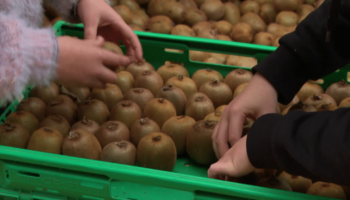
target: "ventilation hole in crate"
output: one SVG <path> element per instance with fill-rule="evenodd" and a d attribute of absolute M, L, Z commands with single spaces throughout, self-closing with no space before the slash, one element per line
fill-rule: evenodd
<path fill-rule="evenodd" d="M 9 174 L 8 170 L 5 171 L 6 177 L 8 180 L 9 178 Z"/>
<path fill-rule="evenodd" d="M 174 53 L 182 54 L 185 52 L 183 50 L 175 49 L 165 48 L 165 52 L 169 52 Z"/>
<path fill-rule="evenodd" d="M 319 79 L 315 81 L 311 80 L 309 81 L 312 83 L 323 84 L 324 82 L 324 80 L 323 79 Z"/>
<path fill-rule="evenodd" d="M 165 61 L 164 64 L 166 65 L 175 64 L 184 66 L 184 64 L 180 62 L 170 61 Z"/>
<path fill-rule="evenodd" d="M 40 177 L 40 174 L 27 172 L 18 171 L 18 174 L 22 176 L 36 177 L 36 178 Z"/>
<path fill-rule="evenodd" d="M 186 162 L 185 166 L 188 167 L 191 165 L 187 163 Z"/>

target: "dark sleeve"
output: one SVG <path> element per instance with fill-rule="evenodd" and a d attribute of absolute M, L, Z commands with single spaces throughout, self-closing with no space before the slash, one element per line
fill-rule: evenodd
<path fill-rule="evenodd" d="M 268 79 L 270 83 L 274 86 L 278 94 L 280 103 L 285 104 L 289 103 L 302 86 L 308 80 L 316 80 L 325 76 L 344 66 L 349 62 L 350 54 L 350 7 L 346 0 L 341 2 L 337 23 L 332 31 L 330 42 L 326 43 L 327 25 L 327 20 L 329 13 L 331 2 L 330 0 L 326 0 L 323 4 L 299 24 L 294 32 L 286 35 L 280 39 L 280 47 L 261 62 L 257 66 L 253 68 L 253 73 L 258 72 Z"/>
<path fill-rule="evenodd" d="M 270 114 L 260 117 L 253 125 L 247 137 L 247 150 L 249 159 L 253 166 L 260 168 L 266 168 L 283 169 L 289 173 L 327 182 L 331 182 L 343 185 L 350 185 L 350 122 L 350 108 L 342 108 L 335 111 L 328 111 L 308 113 L 301 111 L 293 111 L 284 116 L 277 114 Z"/>

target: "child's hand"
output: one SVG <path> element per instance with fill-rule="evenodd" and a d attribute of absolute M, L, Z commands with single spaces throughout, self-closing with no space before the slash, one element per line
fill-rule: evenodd
<path fill-rule="evenodd" d="M 255 169 L 250 162 L 247 154 L 246 145 L 247 135 L 242 138 L 230 149 L 223 155 L 219 161 L 211 165 L 208 171 L 208 177 L 211 178 L 220 179 L 225 180 L 226 176 L 231 177 L 240 177 L 248 174 L 254 171 Z"/>
<path fill-rule="evenodd" d="M 118 77 L 113 70 L 104 66 L 113 66 L 117 67 L 121 65 L 125 66 L 131 62 L 129 57 L 116 54 L 102 48 L 104 41 L 103 37 L 97 37 L 97 39 L 85 40 L 81 40 L 70 37 L 58 37 L 59 55 L 57 73 L 57 81 L 65 85 L 85 86 L 87 87 L 104 88 L 106 83 L 114 83 Z"/>
<path fill-rule="evenodd" d="M 78 6 L 78 14 L 84 25 L 85 33 L 85 39 L 96 39 L 96 35 L 101 35 L 105 40 L 113 42 L 119 44 L 120 39 L 127 49 L 127 55 L 132 61 L 141 60 L 143 59 L 142 47 L 136 34 L 132 30 L 114 10 L 103 0 L 81 0 Z"/>

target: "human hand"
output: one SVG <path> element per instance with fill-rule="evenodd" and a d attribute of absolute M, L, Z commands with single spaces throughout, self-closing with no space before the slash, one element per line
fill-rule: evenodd
<path fill-rule="evenodd" d="M 242 136 L 242 131 L 246 116 L 254 120 L 265 114 L 277 112 L 277 93 L 273 86 L 264 78 L 261 74 L 257 73 L 246 87 L 242 93 L 232 100 L 230 104 L 226 107 L 223 113 L 222 117 L 220 121 L 216 126 L 213 133 L 212 137 L 213 143 L 213 147 L 217 157 L 219 160 L 229 149 L 229 143 L 232 147 Z"/>
<path fill-rule="evenodd" d="M 254 171 L 255 169 L 250 162 L 247 153 L 246 144 L 247 136 L 245 136 L 242 138 L 230 149 L 215 163 L 211 165 L 208 171 L 208 177 L 211 178 L 225 180 L 227 176 L 228 177 L 241 177 L 250 173 Z"/>
<path fill-rule="evenodd" d="M 116 12 L 103 0 L 81 0 L 78 6 L 78 14 L 80 18 L 84 25 L 84 35 L 85 39 L 96 39 L 97 35 L 101 36 L 107 41 L 113 42 L 119 45 L 119 40 L 121 40 L 123 44 L 127 49 L 127 56 L 130 58 L 131 62 L 142 60 L 143 58 L 142 48 L 139 40 L 136 34 L 132 30 Z"/>
<path fill-rule="evenodd" d="M 104 66 L 113 66 L 116 68 L 120 65 L 126 65 L 130 62 L 129 58 L 122 55 L 119 55 L 102 48 L 104 41 L 103 37 L 97 37 L 97 39 L 91 40 L 81 40 L 74 38 L 64 36 L 66 37 L 58 37 L 57 39 L 59 47 L 59 54 L 56 80 L 64 85 L 69 85 L 90 87 L 99 88 L 104 88 L 106 83 L 114 83 L 118 77 L 115 72 Z"/>

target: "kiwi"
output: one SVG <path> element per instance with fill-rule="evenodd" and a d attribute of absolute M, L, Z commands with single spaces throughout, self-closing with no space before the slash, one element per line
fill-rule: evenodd
<path fill-rule="evenodd" d="M 314 182 L 309 188 L 306 193 L 308 194 L 326 197 L 337 199 L 346 199 L 346 195 L 342 187 L 336 184 L 323 182 Z"/>
<path fill-rule="evenodd" d="M 312 5 L 304 4 L 298 7 L 296 13 L 297 11 L 297 13 L 300 17 L 302 16 L 306 16 L 315 10 L 315 9 Z"/>
<path fill-rule="evenodd" d="M 118 5 L 118 1 L 120 0 L 109 0 L 110 4 L 110 6 L 112 6 L 113 7 Z"/>
<path fill-rule="evenodd" d="M 166 3 L 163 7 L 163 14 L 169 17 L 172 21 L 176 23 L 176 24 L 181 23 L 185 21 L 185 5 L 184 7 L 181 3 L 174 1 L 173 1 Z"/>
<path fill-rule="evenodd" d="M 132 11 L 133 15 L 133 16 L 137 16 L 142 18 L 145 22 L 148 22 L 149 18 L 148 14 L 144 11 L 146 10 L 140 9 L 136 9 L 138 10 L 134 10 Z"/>
<path fill-rule="evenodd" d="M 12 147 L 21 148 L 26 148 L 30 137 L 30 134 L 26 128 L 21 125 L 17 123 L 7 122 L 6 122 L 0 125 L 0 145 Z"/>
<path fill-rule="evenodd" d="M 208 18 L 208 20 L 213 20 L 217 21 L 223 18 L 225 13 L 225 8 L 223 4 L 220 0 L 206 0 L 200 7 L 200 9 L 205 13 Z"/>
<path fill-rule="evenodd" d="M 217 30 L 215 29 L 208 28 L 204 29 L 196 35 L 198 36 L 196 37 L 202 38 L 213 39 L 217 39 Z"/>
<path fill-rule="evenodd" d="M 206 82 L 200 87 L 199 92 L 206 94 L 209 97 L 213 104 L 215 108 L 216 108 L 222 105 L 229 104 L 232 99 L 232 92 L 229 86 L 223 82 L 219 82 L 219 81 L 214 79 L 214 80 Z"/>
<path fill-rule="evenodd" d="M 30 97 L 36 97 L 42 100 L 47 104 L 55 97 L 59 95 L 59 89 L 58 85 L 52 82 L 53 83 L 49 83 L 51 84 L 43 87 L 41 87 L 37 86 L 33 88 L 30 94 Z"/>
<path fill-rule="evenodd" d="M 24 111 L 16 111 L 12 113 L 7 117 L 6 121 L 10 123 L 16 123 L 21 125 L 28 131 L 30 135 L 39 127 L 39 122 L 37 118 L 32 114 L 28 112 Z"/>
<path fill-rule="evenodd" d="M 272 4 L 273 2 L 273 0 L 254 0 L 259 3 L 260 7 L 261 6 L 265 4 Z"/>
<path fill-rule="evenodd" d="M 260 14 L 259 12 L 260 17 L 264 20 L 266 24 L 269 24 L 275 21 L 277 14 L 276 10 L 275 10 L 273 5 L 269 3 L 265 4 L 261 6 Z"/>
<path fill-rule="evenodd" d="M 70 131 L 69 135 L 65 137 L 65 138 L 62 145 L 62 151 L 63 155 L 91 159 L 96 160 L 100 160 L 100 156 L 102 151 L 101 146 L 95 136 L 91 133 L 83 129 L 76 129 L 71 131 Z"/>
<path fill-rule="evenodd" d="M 307 16 L 308 15 L 303 15 L 299 17 L 298 24 L 302 22 Z"/>
<path fill-rule="evenodd" d="M 253 39 L 253 28 L 248 23 L 244 23 L 245 22 L 241 23 L 237 23 L 236 25 L 234 25 L 230 34 L 230 36 L 234 42 L 235 41 L 239 42 L 250 43 Z"/>
<path fill-rule="evenodd" d="M 194 0 L 198 7 L 201 7 L 202 4 L 208 0 Z"/>
<path fill-rule="evenodd" d="M 216 53 L 210 53 L 210 57 L 213 57 L 217 59 L 222 63 L 225 63 L 227 59 L 228 55 L 224 54 Z"/>
<path fill-rule="evenodd" d="M 87 87 L 68 86 L 64 86 L 68 91 L 76 96 L 81 101 L 79 102 L 84 102 L 90 95 L 90 89 Z"/>
<path fill-rule="evenodd" d="M 169 101 L 163 98 L 155 98 L 147 103 L 144 110 L 143 115 L 143 117 L 147 117 L 155 121 L 159 126 L 160 127 L 162 127 L 165 121 L 174 116 L 176 116 L 176 109 L 173 104 Z"/>
<path fill-rule="evenodd" d="M 255 33 L 262 32 L 266 30 L 266 24 L 258 14 L 250 12 L 248 12 L 241 17 L 240 22 L 244 22 L 250 25 L 252 28 L 253 33 Z"/>
<path fill-rule="evenodd" d="M 165 65 L 162 66 L 158 68 L 157 73 L 162 77 L 164 84 L 170 78 L 174 77 L 175 76 L 180 76 L 189 77 L 189 73 L 187 69 L 181 64 L 176 63 L 172 62 L 166 62 Z"/>
<path fill-rule="evenodd" d="M 90 120 L 85 117 L 80 121 L 76 122 L 71 128 L 71 130 L 78 129 L 83 129 L 93 134 L 94 134 L 99 130 L 100 126 L 98 123 L 92 120 Z"/>
<path fill-rule="evenodd" d="M 285 115 L 291 111 L 296 110 L 302 110 L 306 112 L 316 112 L 317 110 L 318 109 L 314 106 L 309 104 L 306 104 L 301 101 L 299 101 L 299 102 L 291 106 L 289 106 L 283 110 L 282 115 Z"/>
<path fill-rule="evenodd" d="M 63 141 L 63 137 L 61 133 L 54 129 L 46 127 L 43 127 L 33 132 L 28 142 L 27 149 L 44 152 L 56 154 L 61 154 L 61 148 Z"/>
<path fill-rule="evenodd" d="M 339 104 L 339 108 L 350 107 L 350 97 L 343 99 Z"/>
<path fill-rule="evenodd" d="M 130 129 L 134 122 L 142 117 L 142 112 L 138 105 L 132 101 L 124 100 L 115 105 L 111 111 L 110 116 L 110 120 L 113 120 L 122 122 Z"/>
<path fill-rule="evenodd" d="M 218 36 L 217 34 L 217 39 L 219 40 L 228 41 L 232 41 L 232 39 L 228 36 L 227 35 L 223 35 L 219 34 Z M 222 63 L 220 60 L 219 63 Z"/>
<path fill-rule="evenodd" d="M 297 25 L 299 20 L 299 16 L 294 12 L 290 11 L 283 11 L 279 13 L 276 18 L 276 23 L 277 23 L 285 27 L 288 27 Z"/>
<path fill-rule="evenodd" d="M 149 134 L 141 139 L 137 148 L 137 162 L 139 166 L 149 168 L 168 171 L 172 171 L 175 165 L 177 156 L 176 151 L 176 147 L 172 139 L 167 135 L 163 133 L 159 132 Z"/>
<path fill-rule="evenodd" d="M 216 29 L 218 34 L 229 35 L 231 33 L 232 29 L 232 27 L 233 27 L 231 23 L 225 20 L 220 20 L 222 21 L 219 21 L 214 24 L 214 28 Z"/>
<path fill-rule="evenodd" d="M 228 2 L 224 4 L 225 11 L 224 12 L 223 20 L 225 20 L 231 23 L 232 25 L 233 26 L 240 22 L 241 13 L 240 10 L 238 6 L 231 2 Z"/>
<path fill-rule="evenodd" d="M 135 165 L 136 159 L 136 149 L 134 145 L 128 141 L 120 141 L 116 142 L 113 142 L 105 146 L 102 151 L 101 156 L 101 160 L 103 161 L 121 164 L 130 165 Z"/>
<path fill-rule="evenodd" d="M 147 70 L 138 74 L 135 78 L 135 87 L 139 87 L 148 89 L 152 92 L 154 96 L 156 96 L 159 90 L 163 85 L 163 82 L 164 84 L 162 77 L 155 71 L 151 70 Z"/>
<path fill-rule="evenodd" d="M 155 70 L 155 69 L 150 63 L 145 61 L 146 60 L 141 60 L 143 61 L 140 61 L 132 63 L 131 64 L 127 66 L 126 71 L 127 71 L 132 74 L 132 75 L 135 79 L 136 75 L 137 75 L 142 72 L 148 70 Z"/>
<path fill-rule="evenodd" d="M 191 78 L 183 76 L 175 76 L 177 77 L 173 77 L 169 79 L 168 79 L 165 85 L 171 85 L 175 87 L 179 88 L 185 93 L 186 97 L 187 100 L 190 96 L 198 91 L 196 84 Z"/>
<path fill-rule="evenodd" d="M 174 26 L 172 20 L 168 17 L 164 15 L 160 15 L 150 18 L 150 19 L 148 23 L 148 30 L 151 32 L 157 33 L 170 34 L 172 29 Z"/>
<path fill-rule="evenodd" d="M 276 38 L 280 38 L 289 33 L 293 32 L 295 30 L 296 26 L 287 27 L 281 26 L 279 26 L 279 27 L 276 31 L 274 35 L 275 40 Z"/>
<path fill-rule="evenodd" d="M 130 141 L 130 132 L 127 126 L 123 123 L 119 121 L 108 121 L 101 125 L 101 126 L 95 134 L 95 136 L 99 142 L 102 148 L 113 142 L 124 141 Z"/>
<path fill-rule="evenodd" d="M 205 59 L 204 62 L 206 63 L 219 64 L 223 64 L 223 62 L 222 62 L 218 59 L 214 57 L 209 57 Z"/>
<path fill-rule="evenodd" d="M 240 10 L 242 14 L 243 15 L 249 12 L 253 12 L 254 13 L 259 14 L 260 10 L 260 4 L 258 2 L 254 1 L 243 1 L 240 5 Z"/>
<path fill-rule="evenodd" d="M 314 5 L 315 5 L 315 9 L 316 9 L 323 4 L 325 0 L 317 0 Z"/>
<path fill-rule="evenodd" d="M 140 27 L 136 25 L 131 24 L 131 25 L 128 26 L 134 31 L 145 31 L 145 29 L 143 29 Z"/>
<path fill-rule="evenodd" d="M 223 114 L 218 112 L 214 112 L 209 114 L 203 119 L 206 121 L 214 121 L 219 122 L 221 119 L 222 115 Z"/>
<path fill-rule="evenodd" d="M 349 84 L 343 79 L 338 82 L 334 83 L 328 87 L 325 93 L 331 96 L 336 102 L 338 104 L 344 99 L 348 97 L 350 97 L 350 84 Z"/>
<path fill-rule="evenodd" d="M 26 111 L 32 114 L 40 121 L 44 119 L 45 117 L 46 108 L 46 104 L 40 99 L 35 97 L 31 97 L 27 99 L 21 101 L 17 108 L 17 111 Z"/>
<path fill-rule="evenodd" d="M 186 104 L 185 113 L 186 115 L 191 117 L 197 121 L 202 120 L 209 114 L 215 111 L 214 105 L 213 104 L 209 98 L 208 96 L 203 93 L 199 92 L 197 92 L 190 96 Z"/>
<path fill-rule="evenodd" d="M 239 85 L 238 85 L 233 94 L 233 98 L 237 97 L 245 88 L 248 84 L 249 83 L 243 83 Z"/>
<path fill-rule="evenodd" d="M 250 82 L 253 77 L 253 75 L 250 71 L 242 69 L 236 69 L 227 74 L 224 80 L 224 84 L 225 82 L 230 88 L 233 93 L 237 87 L 241 84 L 245 83 Z"/>
<path fill-rule="evenodd" d="M 195 37 L 196 35 L 194 31 L 189 26 L 182 24 L 178 24 L 180 25 L 176 25 L 173 29 L 172 27 L 171 34 L 174 35 L 187 36 L 191 37 Z"/>
<path fill-rule="evenodd" d="M 163 98 L 169 100 L 174 106 L 176 110 L 176 114 L 179 115 L 183 115 L 185 111 L 185 108 L 187 100 L 185 93 L 179 88 L 175 87 L 170 84 L 168 86 L 164 86 L 159 92 L 158 91 L 157 98 Z"/>
<path fill-rule="evenodd" d="M 302 177 L 303 176 L 297 176 L 289 174 L 286 172 L 282 172 L 278 177 L 283 179 L 289 183 L 291 187 L 294 192 L 304 193 L 308 192 L 307 191 L 310 187 L 312 185 L 312 181 L 310 179 Z"/>
<path fill-rule="evenodd" d="M 105 43 L 104 41 L 103 47 L 104 49 L 112 52 L 118 54 L 122 55 L 124 54 L 122 50 L 119 46 L 120 45 L 114 44 L 116 43 L 106 41 Z"/>
<path fill-rule="evenodd" d="M 203 62 L 210 54 L 207 52 L 198 51 L 190 50 L 190 60 L 195 61 Z"/>
<path fill-rule="evenodd" d="M 198 7 L 195 1 L 193 0 L 178 0 L 179 3 L 183 5 L 186 9 L 189 8 L 198 8 Z"/>
<path fill-rule="evenodd" d="M 130 132 L 131 142 L 137 147 L 138 147 L 139 141 L 145 136 L 151 133 L 156 132 L 160 132 L 161 130 L 158 124 L 154 121 L 148 118 L 142 118 L 139 120 L 135 121 L 130 130 Z"/>
<path fill-rule="evenodd" d="M 312 105 L 316 107 L 320 104 L 330 104 L 337 105 L 336 101 L 330 96 L 326 94 L 315 94 L 309 97 L 305 100 L 305 104 L 308 104 Z"/>
<path fill-rule="evenodd" d="M 141 111 L 143 111 L 145 106 L 150 100 L 154 99 L 154 97 L 153 93 L 149 90 L 145 88 L 135 88 L 131 89 L 124 94 L 124 100 L 127 100 L 135 102 L 140 107 Z"/>
<path fill-rule="evenodd" d="M 196 34 L 197 35 L 207 29 L 211 30 L 211 29 L 215 30 L 214 27 L 215 23 L 211 21 L 210 22 L 206 21 L 202 21 L 200 22 L 199 22 L 193 25 L 192 28 Z"/>
<path fill-rule="evenodd" d="M 132 17 L 133 15 L 131 11 L 128 6 L 123 5 L 119 5 L 112 8 L 120 15 L 120 16 L 124 21 L 126 24 L 130 24 L 132 21 Z"/>
<path fill-rule="evenodd" d="M 202 69 L 198 70 L 192 75 L 192 79 L 196 84 L 197 88 L 200 88 L 204 83 L 209 81 L 216 80 L 219 82 L 221 82 L 223 81 L 223 77 L 218 71 L 207 68 L 208 69 Z"/>
<path fill-rule="evenodd" d="M 259 182 L 257 185 L 260 186 L 270 188 L 276 189 L 289 191 L 293 191 L 291 187 L 287 181 L 281 178 L 273 176 L 269 177 L 271 178 L 267 178 L 260 181 Z"/>
<path fill-rule="evenodd" d="M 222 115 L 224 111 L 224 110 L 227 106 L 228 105 L 223 105 L 221 106 L 217 108 L 216 107 L 215 113 L 220 114 Z"/>
<path fill-rule="evenodd" d="M 188 131 L 196 122 L 194 119 L 188 116 L 183 115 L 181 116 L 176 116 L 169 119 L 165 122 L 162 128 L 162 132 L 170 136 L 173 140 L 175 144 L 178 156 L 186 153 L 186 142 Z"/>
<path fill-rule="evenodd" d="M 279 24 L 275 23 L 271 23 L 267 26 L 267 30 L 266 31 L 273 35 L 274 35 L 280 26 Z"/>
<path fill-rule="evenodd" d="M 200 120 L 202 121 L 197 121 L 189 130 L 188 132 L 186 144 L 186 148 L 187 152 L 191 159 L 192 159 L 197 163 L 203 165 L 209 165 L 213 163 L 217 160 L 214 150 L 212 146 L 212 140 L 211 138 L 215 127 L 217 123 L 218 122 L 212 121 L 208 121 Z"/>
<path fill-rule="evenodd" d="M 330 103 L 326 103 L 328 104 L 320 104 L 316 106 L 317 111 L 333 111 L 338 109 L 338 106 Z"/>
<path fill-rule="evenodd" d="M 39 128 L 46 127 L 53 129 L 54 129 L 60 132 L 63 137 L 63 138 L 68 135 L 70 129 L 70 125 L 66 118 L 63 117 L 58 115 L 52 115 L 47 117 L 42 120 L 39 126 Z"/>
<path fill-rule="evenodd" d="M 143 5 L 150 3 L 151 0 L 135 0 L 138 4 Z"/>
<path fill-rule="evenodd" d="M 256 58 L 240 56 L 233 55 L 229 55 L 226 61 L 226 65 L 229 65 L 242 67 L 251 68 L 257 65 L 257 60 Z"/>
<path fill-rule="evenodd" d="M 118 73 L 117 72 L 117 77 L 116 84 L 121 91 L 123 95 L 124 94 L 128 91 L 133 88 L 134 84 L 134 78 L 132 74 L 130 72 L 126 71 L 122 71 Z"/>
<path fill-rule="evenodd" d="M 309 97 L 315 94 L 320 94 L 324 92 L 321 86 L 317 84 L 308 82 L 306 82 L 301 88 L 297 94 L 298 98 L 302 101 L 304 101 Z"/>
<path fill-rule="evenodd" d="M 140 7 L 138 3 L 134 0 L 119 0 L 118 5 L 124 5 L 126 6 L 132 11 L 140 9 Z"/>
<path fill-rule="evenodd" d="M 160 15 L 164 15 L 164 13 L 163 9 L 164 5 L 168 3 L 169 2 L 173 2 L 176 0 L 151 0 L 148 5 L 148 10 L 147 10 L 149 15 L 153 17 L 153 16 Z"/>
<path fill-rule="evenodd" d="M 59 115 L 66 118 L 68 122 L 72 125 L 75 123 L 77 116 L 76 112 L 77 110 L 77 106 L 71 98 L 65 95 L 60 95 L 52 99 L 47 107 L 46 114 L 46 116 L 55 115 Z"/>
<path fill-rule="evenodd" d="M 299 0 L 273 0 L 273 4 L 275 9 L 277 12 L 284 11 L 294 11 L 298 8 L 299 4 Z"/>
<path fill-rule="evenodd" d="M 192 26 L 191 27 L 197 23 L 205 21 L 207 21 L 207 17 L 205 13 L 201 10 L 197 9 L 199 8 L 194 8 L 190 7 L 185 10 L 185 22 L 188 26 Z M 188 0 L 184 0 L 186 1 Z"/>
<path fill-rule="evenodd" d="M 129 26 L 131 25 L 135 25 L 141 28 L 141 30 L 145 30 L 147 27 L 148 21 L 145 21 L 142 17 L 137 15 L 133 15 L 132 19 L 131 20 L 131 24 L 130 22 Z"/>
<path fill-rule="evenodd" d="M 111 110 L 115 104 L 123 100 L 123 94 L 121 90 L 117 85 L 111 84 L 106 84 L 107 88 L 103 89 L 94 88 L 91 93 L 91 98 L 100 100 L 106 104 L 109 110 Z"/>
<path fill-rule="evenodd" d="M 87 99 L 83 104 L 79 106 L 77 114 L 78 114 L 78 119 L 81 120 L 85 117 L 96 122 L 100 125 L 101 125 L 107 121 L 109 117 L 110 113 L 108 108 L 105 103 L 99 100 L 95 99 Z"/>

